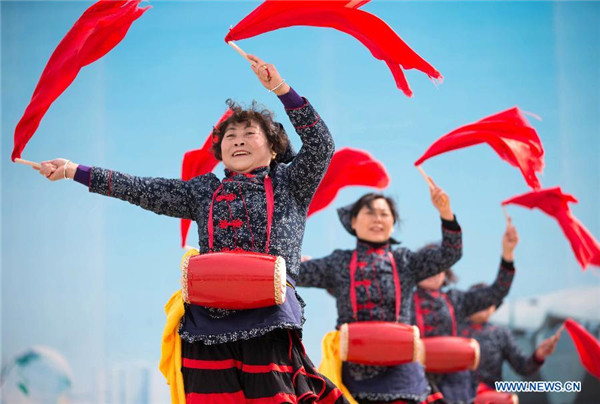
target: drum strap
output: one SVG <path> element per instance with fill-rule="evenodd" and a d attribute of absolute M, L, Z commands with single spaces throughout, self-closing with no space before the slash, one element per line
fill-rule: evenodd
<path fill-rule="evenodd" d="M 357 314 L 356 282 L 355 277 L 357 267 L 357 252 L 355 249 L 350 264 L 350 296 L 354 319 L 358 321 Z M 401 283 L 400 281 L 396 263 L 392 253 L 388 251 L 388 257 L 391 263 L 393 270 L 393 274 L 395 290 L 395 321 L 399 321 L 401 302 Z"/>
<path fill-rule="evenodd" d="M 424 318 L 421 305 L 422 303 L 418 290 L 417 292 L 416 290 L 413 296 L 414 301 L 416 318 L 416 322 L 422 337 L 426 336 L 425 330 Z M 452 325 L 452 335 L 457 337 L 457 328 L 454 307 L 447 294 L 442 292 L 440 293 L 444 300 L 450 314 Z"/>
<path fill-rule="evenodd" d="M 271 178 L 267 175 L 264 180 L 267 214 L 266 245 L 265 252 L 268 253 L 270 245 L 270 238 L 273 218 L 274 210 L 274 193 Z M 219 194 L 223 189 L 223 183 L 214 191 L 209 209 L 208 222 L 209 250 L 213 252 L 214 246 L 214 233 L 213 210 L 215 200 Z"/>

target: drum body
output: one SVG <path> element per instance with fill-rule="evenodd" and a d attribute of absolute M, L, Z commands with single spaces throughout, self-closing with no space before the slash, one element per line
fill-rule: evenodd
<path fill-rule="evenodd" d="M 515 394 L 498 392 L 481 382 L 478 387 L 477 394 L 474 401 L 474 404 L 519 404 L 519 400 L 517 395 Z"/>
<path fill-rule="evenodd" d="M 374 365 L 392 366 L 417 361 L 422 350 L 418 327 L 399 323 L 391 322 L 365 321 L 343 324 L 340 329 L 340 360 L 363 364 Z"/>
<path fill-rule="evenodd" d="M 241 251 L 243 252 L 221 252 L 196 255 L 185 258 L 182 264 L 182 294 L 184 302 L 207 307 L 229 309 L 249 309 L 265 307 L 282 304 L 285 300 L 286 290 L 286 266 L 283 258 L 267 254 Z"/>
<path fill-rule="evenodd" d="M 478 367 L 480 355 L 479 344 L 475 339 L 449 336 L 439 336 L 437 337 L 428 337 L 423 339 L 424 351 L 424 364 L 426 372 L 437 373 L 449 373 L 468 370 L 473 370 Z"/>

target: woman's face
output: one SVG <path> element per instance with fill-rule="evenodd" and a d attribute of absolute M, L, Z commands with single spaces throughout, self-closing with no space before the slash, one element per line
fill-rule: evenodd
<path fill-rule="evenodd" d="M 392 213 L 386 200 L 382 198 L 378 198 L 371 202 L 372 207 L 365 205 L 359 211 L 356 217 L 352 218 L 351 226 L 355 231 L 358 238 L 372 242 L 384 242 L 389 240 L 393 231 L 394 221 Z"/>
<path fill-rule="evenodd" d="M 264 132 L 256 121 L 252 120 L 246 122 L 232 123 L 227 126 L 221 144 L 221 154 L 223 163 L 227 169 L 237 172 L 244 173 L 250 172 L 256 168 L 269 165 L 272 158 L 272 150 Z"/>
<path fill-rule="evenodd" d="M 485 309 L 478 312 L 477 312 L 470 316 L 470 320 L 475 323 L 479 324 L 483 324 L 488 322 L 492 314 L 496 311 L 497 307 L 497 306 L 493 305 Z"/>
<path fill-rule="evenodd" d="M 443 285 L 446 278 L 446 274 L 444 271 L 425 279 L 418 283 L 419 287 L 426 290 L 439 290 Z"/>

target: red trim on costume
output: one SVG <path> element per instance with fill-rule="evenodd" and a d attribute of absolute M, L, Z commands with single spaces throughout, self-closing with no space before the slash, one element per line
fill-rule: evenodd
<path fill-rule="evenodd" d="M 271 178 L 267 175 L 264 181 L 266 199 L 267 209 L 267 225 L 266 246 L 265 250 L 268 254 L 269 249 L 271 230 L 273 218 L 274 208 L 274 194 L 273 189 L 272 182 Z"/>
<path fill-rule="evenodd" d="M 237 229 L 242 227 L 244 222 L 240 219 L 236 219 L 231 221 L 224 220 L 220 220 L 218 226 L 219 228 L 224 229 L 228 227 L 232 227 Z"/>
<path fill-rule="evenodd" d="M 274 206 L 274 198 L 273 187 L 271 178 L 267 175 L 264 181 L 267 210 L 267 229 L 266 252 L 268 253 L 270 241 L 271 230 L 273 218 Z M 213 251 L 214 243 L 214 232 L 213 211 L 215 199 L 218 199 L 219 195 L 223 188 L 223 183 L 214 191 L 209 209 L 207 228 L 208 232 L 209 251 Z M 232 221 L 226 221 L 222 220 L 218 223 L 220 228 L 225 228 L 228 226 L 232 226 L 239 229 L 243 224 L 240 218 Z M 254 174 L 245 173 L 244 175 L 249 178 L 255 178 Z"/>
<path fill-rule="evenodd" d="M 232 193 L 228 193 L 230 194 L 226 194 L 218 195 L 216 198 L 217 201 L 220 202 L 224 200 L 225 200 L 229 202 L 233 201 L 236 197 L 236 195 Z"/>
<path fill-rule="evenodd" d="M 295 127 L 295 129 L 299 130 L 313 127 L 319 122 L 320 118 L 321 117 L 317 115 L 317 117 L 315 121 L 311 124 L 302 126 Z"/>
<path fill-rule="evenodd" d="M 246 398 L 242 390 L 234 393 L 190 393 L 186 394 L 186 404 L 237 404 L 241 403 L 252 404 L 269 404 L 292 403 L 297 403 L 298 401 L 296 395 L 287 393 L 278 393 L 274 396 L 261 398 Z"/>
<path fill-rule="evenodd" d="M 357 257 L 357 251 L 354 250 L 350 264 L 350 296 L 354 319 L 357 320 L 357 311 L 358 307 L 356 295 L 356 289 L 357 281 L 355 279 L 356 270 L 358 266 Z M 396 263 L 392 253 L 388 251 L 388 257 L 391 263 L 393 271 L 395 291 L 395 317 L 394 321 L 398 321 L 400 313 L 401 301 L 401 285 Z M 357 283 L 362 284 L 362 280 Z M 361 305 L 363 308 L 365 305 Z"/>
<path fill-rule="evenodd" d="M 182 358 L 182 366 L 190 369 L 207 370 L 222 370 L 236 368 L 246 373 L 265 373 L 273 371 L 284 373 L 292 373 L 293 370 L 292 366 L 285 365 L 281 365 L 274 363 L 263 365 L 249 365 L 237 360 L 232 359 L 216 361 L 208 360 L 198 360 L 186 358 Z"/>
<path fill-rule="evenodd" d="M 213 251 L 214 232 L 213 213 L 214 201 L 218 194 L 223 188 L 223 184 L 221 184 L 215 191 L 211 199 L 211 203 L 209 209 L 207 228 L 209 238 L 208 242 L 209 246 L 209 251 Z"/>
<path fill-rule="evenodd" d="M 246 404 L 269 404 L 292 403 L 297 403 L 298 399 L 295 394 L 283 393 L 278 393 L 272 397 L 262 398 L 253 398 L 255 399 L 248 398 L 244 399 Z"/>
<path fill-rule="evenodd" d="M 452 303 L 446 293 L 442 293 L 442 296 L 446 302 L 451 318 L 452 322 L 452 334 L 453 336 L 457 336 L 457 327 L 455 314 L 454 307 Z"/>
<path fill-rule="evenodd" d="M 422 404 L 428 404 L 436 401 L 444 399 L 444 397 L 442 393 L 440 392 L 436 392 L 436 393 L 429 395 L 427 398 Z"/>
<path fill-rule="evenodd" d="M 186 404 L 235 404 L 246 401 L 243 391 L 239 391 L 234 393 L 186 393 Z"/>
<path fill-rule="evenodd" d="M 418 294 L 418 290 L 414 292 L 413 298 L 415 309 L 416 320 L 416 324 L 420 332 L 422 338 L 423 336 L 424 338 L 425 334 L 424 321 L 423 310 L 421 306 L 421 299 L 419 295 Z"/>
<path fill-rule="evenodd" d="M 109 171 L 108 180 L 108 195 L 110 198 L 111 194 L 111 183 L 112 171 Z"/>
<path fill-rule="evenodd" d="M 301 109 L 308 105 L 308 101 L 303 97 L 302 97 L 304 100 L 305 101 L 303 105 L 299 107 L 291 108 L 283 108 L 287 111 L 290 111 L 297 110 Z"/>
<path fill-rule="evenodd" d="M 343 395 L 342 391 L 338 388 L 334 388 L 336 389 L 331 390 L 328 395 L 318 401 L 319 404 L 334 404 L 339 398 L 343 396 Z"/>
<path fill-rule="evenodd" d="M 418 291 L 416 291 L 413 296 L 415 307 L 416 324 L 419 329 L 421 333 L 421 337 L 427 336 L 426 335 L 427 328 L 424 323 L 424 309 L 422 309 L 421 304 L 422 300 L 418 294 Z M 435 295 L 439 294 L 444 300 L 448 308 L 452 323 L 452 335 L 457 337 L 457 328 L 454 307 L 452 303 L 448 297 L 446 293 L 441 292 L 437 291 L 432 291 L 428 293 L 430 293 L 436 297 Z"/>

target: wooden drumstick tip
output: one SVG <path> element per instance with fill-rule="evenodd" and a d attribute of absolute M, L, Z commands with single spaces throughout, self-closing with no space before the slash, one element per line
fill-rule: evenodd
<path fill-rule="evenodd" d="M 480 361 L 480 346 L 478 342 L 478 341 L 473 338 L 471 338 L 469 342 L 472 347 L 474 351 L 474 360 L 471 367 L 470 366 L 470 370 L 475 370 L 478 368 Z"/>
<path fill-rule="evenodd" d="M 18 163 L 26 165 L 39 169 L 41 168 L 41 164 L 19 158 L 17 158 L 13 161 L 16 163 Z"/>
<path fill-rule="evenodd" d="M 348 341 L 349 337 L 348 330 L 348 325 L 349 324 L 345 323 L 341 325 L 340 329 L 339 352 L 339 357 L 341 361 L 347 361 L 348 357 Z"/>
<path fill-rule="evenodd" d="M 509 214 L 505 205 L 502 205 L 502 207 L 503 213 L 507 222 L 509 223 L 511 222 L 511 218 Z"/>
<path fill-rule="evenodd" d="M 423 169 L 420 165 L 416 166 L 416 167 L 427 183 L 430 189 L 434 189 L 435 187 L 433 183 L 429 177 L 427 175 Z"/>
<path fill-rule="evenodd" d="M 241 56 L 245 58 L 248 62 L 253 63 L 248 56 L 246 52 L 241 49 L 234 41 L 229 41 L 228 44 L 238 52 Z"/>

